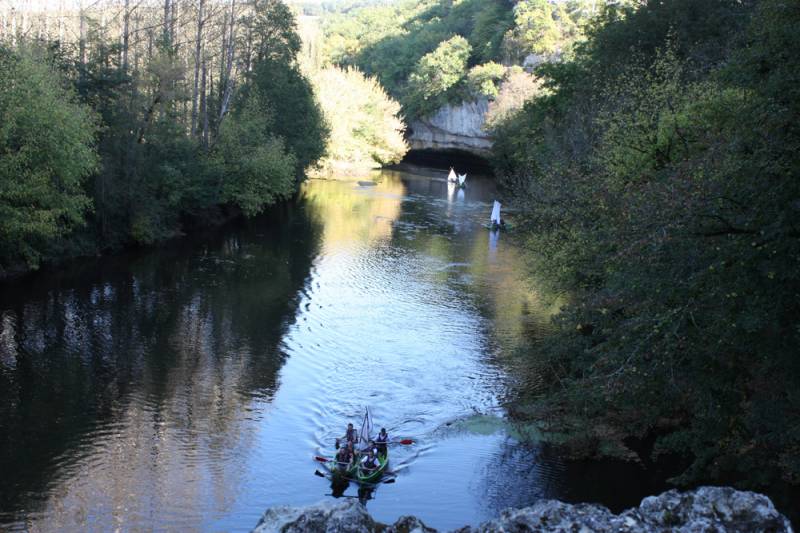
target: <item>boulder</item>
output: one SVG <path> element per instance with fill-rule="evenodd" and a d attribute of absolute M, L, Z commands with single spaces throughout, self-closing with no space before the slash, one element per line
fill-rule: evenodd
<path fill-rule="evenodd" d="M 640 506 L 616 515 L 603 506 L 594 504 L 569 504 L 554 500 L 541 500 L 526 508 L 503 510 L 498 518 L 473 527 L 469 526 L 459 529 L 456 533 L 554 532 L 587 533 L 598 531 L 672 533 L 709 532 L 738 532 L 791 533 L 792 527 L 788 519 L 777 511 L 768 497 L 752 492 L 740 491 L 727 487 L 703 487 L 683 493 L 675 490 L 643 499 Z M 275 507 L 265 513 L 254 532 L 259 533 L 335 533 L 436 533 L 413 515 L 402 517 L 390 526 L 373 521 L 364 506 L 353 500 L 342 502 L 326 502 L 303 508 Z"/>

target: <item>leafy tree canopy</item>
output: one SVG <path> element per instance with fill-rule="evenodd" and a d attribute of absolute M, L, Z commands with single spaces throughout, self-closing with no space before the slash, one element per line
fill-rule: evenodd
<path fill-rule="evenodd" d="M 86 179 L 99 162 L 93 148 L 97 129 L 96 118 L 87 106 L 79 104 L 73 92 L 64 87 L 57 73 L 44 58 L 25 48 L 16 52 L 0 47 L 0 236 L 0 270 L 20 262 L 36 266 L 47 242 L 63 235 L 82 223 L 91 203 L 83 188 Z"/>

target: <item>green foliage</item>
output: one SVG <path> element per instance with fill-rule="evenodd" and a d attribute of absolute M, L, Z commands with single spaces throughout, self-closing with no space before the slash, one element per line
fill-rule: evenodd
<path fill-rule="evenodd" d="M 272 117 L 258 93 L 253 93 L 241 106 L 237 112 L 222 125 L 217 142 L 212 153 L 212 159 L 219 169 L 215 174 L 224 175 L 221 194 L 223 201 L 232 203 L 240 207 L 246 216 L 254 216 L 263 211 L 265 207 L 291 195 L 294 190 L 295 174 L 297 167 L 296 157 L 286 151 L 282 139 L 268 134 L 272 129 Z"/>
<path fill-rule="evenodd" d="M 423 56 L 409 78 L 408 92 L 404 99 L 405 108 L 412 116 L 423 116 L 433 111 L 447 102 L 447 92 L 464 78 L 471 48 L 467 40 L 457 35 L 444 41 L 432 52 Z"/>
<path fill-rule="evenodd" d="M 0 56 L 0 236 L 0 270 L 25 262 L 34 268 L 40 260 L 86 254 L 133 244 L 150 244 L 181 234 L 187 225 L 211 224 L 239 211 L 250 217 L 291 194 L 306 168 L 313 165 L 324 153 L 327 127 L 308 80 L 301 74 L 296 60 L 300 47 L 293 12 L 279 0 L 259 0 L 248 5 L 238 23 L 240 56 L 231 55 L 231 84 L 223 61 L 221 75 L 193 102 L 186 60 L 167 39 L 154 40 L 136 55 L 132 48 L 125 64 L 122 44 L 89 18 L 84 60 L 77 56 L 78 46 L 31 44 L 21 38 L 18 50 L 3 50 Z M 244 80 L 235 76 L 238 65 L 248 65 L 250 74 Z M 207 26 L 205 38 L 214 38 Z M 190 114 L 192 103 L 201 104 Z M 73 85 L 77 98 L 66 87 Z"/>
<path fill-rule="evenodd" d="M 546 0 L 524 0 L 517 3 L 514 9 L 514 15 L 515 27 L 513 31 L 514 37 L 518 41 L 520 51 L 524 54 L 528 53 L 545 54 L 553 52 L 561 36 L 558 25 L 554 19 L 554 6 Z"/>
<path fill-rule="evenodd" d="M 506 68 L 497 63 L 490 62 L 480 65 L 478 65 L 470 69 L 467 75 L 467 82 L 470 93 L 476 97 L 485 97 L 493 100 L 498 96 L 499 92 L 498 87 L 499 83 L 504 77 L 506 73 Z"/>
<path fill-rule="evenodd" d="M 411 120 L 419 113 L 427 112 L 444 103 L 457 100 L 464 95 L 458 90 L 445 90 L 463 82 L 468 66 L 497 59 L 504 34 L 513 22 L 510 3 L 505 0 L 464 0 L 456 2 L 448 0 L 405 0 L 397 3 L 358 9 L 327 19 L 325 26 L 326 53 L 330 62 L 341 65 L 354 65 L 367 74 L 376 76 L 391 95 L 401 101 L 406 116 Z M 438 61 L 448 68 L 461 61 L 461 52 L 467 50 L 463 66 L 443 75 L 447 79 L 456 71 L 461 75 L 459 79 L 442 82 L 430 68 Z M 465 39 L 465 43 L 459 43 L 457 52 L 450 42 L 454 37 Z M 427 89 L 420 84 L 431 79 L 437 86 Z M 450 58 L 441 57 L 446 49 L 457 54 Z"/>
<path fill-rule="evenodd" d="M 543 405 L 558 405 L 588 420 L 600 420 L 631 435 L 659 435 L 655 452 L 678 451 L 695 459 L 677 482 L 739 481 L 752 487 L 773 480 L 800 481 L 795 458 L 800 450 L 799 380 L 800 238 L 798 231 L 800 187 L 800 131 L 796 126 L 800 105 L 796 76 L 800 46 L 792 31 L 800 21 L 800 5 L 772 0 L 750 3 L 714 1 L 701 3 L 679 1 L 646 3 L 637 9 L 607 10 L 570 63 L 541 69 L 548 77 L 546 91 L 496 128 L 496 163 L 523 206 L 532 270 L 555 287 L 572 291 L 575 303 L 562 310 L 555 333 L 529 363 L 552 384 L 539 399 Z"/>
<path fill-rule="evenodd" d="M 243 21 L 247 29 L 254 34 L 255 42 L 255 56 L 257 61 L 269 60 L 275 62 L 290 63 L 294 61 L 302 45 L 297 32 L 295 17 L 290 8 L 280 0 L 254 0 L 254 13 Z"/>
<path fill-rule="evenodd" d="M 500 57 L 504 34 L 513 24 L 513 11 L 509 9 L 509 3 L 504 0 L 489 0 L 484 2 L 480 9 L 474 15 L 474 26 L 468 38 L 473 50 L 474 61 L 482 63 L 494 61 Z"/>
<path fill-rule="evenodd" d="M 400 115 L 400 105 L 389 97 L 375 79 L 366 77 L 354 68 L 344 70 L 330 67 L 314 73 L 312 79 L 316 93 L 322 105 L 327 121 L 331 126 L 326 155 L 322 165 L 328 170 L 352 171 L 399 162 L 408 150 L 403 135 L 405 126 Z"/>
<path fill-rule="evenodd" d="M 578 0 L 552 4 L 544 0 L 528 0 L 521 2 L 506 0 L 404 0 L 400 2 L 352 9 L 343 8 L 343 13 L 327 17 L 325 23 L 326 57 L 329 62 L 340 65 L 354 65 L 367 74 L 376 76 L 391 95 L 401 101 L 405 115 L 410 121 L 435 110 L 437 106 L 476 97 L 495 97 L 499 90 L 495 67 L 487 66 L 474 72 L 472 84 L 466 78 L 467 71 L 477 65 L 520 62 L 531 52 L 550 53 L 558 49 L 565 50 L 581 37 L 579 27 L 592 13 L 590 0 Z M 430 66 L 456 67 L 455 55 L 449 60 L 439 56 L 435 62 L 431 54 L 441 56 L 442 47 L 455 36 L 465 39 L 469 46 L 464 67 L 445 72 L 442 77 L 449 77 L 454 73 L 460 73 L 462 78 L 441 83 Z"/>
<path fill-rule="evenodd" d="M 37 265 L 48 242 L 67 233 L 83 223 L 83 217 L 92 204 L 83 189 L 84 181 L 97 166 L 97 158 L 92 146 L 97 128 L 95 118 L 87 107 L 79 104 L 72 92 L 64 88 L 58 75 L 42 57 L 29 50 L 22 50 L 16 54 L 0 47 L 0 236 L 0 271 L 21 261 L 32 267 Z"/>
<path fill-rule="evenodd" d="M 272 109 L 280 109 L 280 120 L 275 120 L 270 129 L 273 134 L 280 137 L 285 141 L 286 147 L 296 158 L 295 174 L 299 180 L 306 169 L 317 163 L 324 153 L 329 130 L 321 108 L 315 97 L 311 83 L 300 71 L 297 65 L 265 59 L 257 63 L 248 80 L 248 85 L 242 88 L 243 101 L 247 101 L 251 93 L 256 92 L 259 96 L 258 101 L 264 104 L 263 113 L 270 113 Z"/>

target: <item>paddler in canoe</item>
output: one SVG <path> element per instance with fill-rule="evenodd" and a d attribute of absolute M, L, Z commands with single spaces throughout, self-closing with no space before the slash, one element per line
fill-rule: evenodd
<path fill-rule="evenodd" d="M 344 439 L 344 445 L 346 446 L 350 445 L 352 447 L 357 443 L 359 438 L 357 433 L 352 423 L 349 423 L 346 430 L 345 436 L 340 438 L 336 438 L 335 445 L 337 450 L 339 449 L 341 440 Z"/>
<path fill-rule="evenodd" d="M 345 473 L 345 474 L 351 470 L 355 457 L 353 450 L 352 443 L 348 443 L 343 447 L 339 448 L 335 457 L 336 465 L 340 472 Z"/>
<path fill-rule="evenodd" d="M 380 432 L 375 439 L 375 442 L 377 450 L 376 454 L 383 456 L 387 455 L 388 434 L 385 428 L 381 428 Z"/>
<path fill-rule="evenodd" d="M 381 464 L 378 458 L 373 449 L 369 449 L 366 456 L 362 460 L 360 465 L 360 469 L 363 477 L 371 477 L 375 473 L 376 473 L 381 466 Z"/>

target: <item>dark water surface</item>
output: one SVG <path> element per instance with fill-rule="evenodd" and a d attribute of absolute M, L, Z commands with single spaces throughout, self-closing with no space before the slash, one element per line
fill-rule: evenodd
<path fill-rule="evenodd" d="M 515 378 L 506 361 L 517 345 L 548 326 L 550 310 L 524 281 L 521 259 L 509 235 L 493 235 L 481 226 L 488 218 L 495 185 L 473 177 L 466 191 L 450 190 L 441 175 L 386 171 L 374 187 L 339 181 L 307 182 L 300 200 L 280 213 L 152 251 L 89 261 L 0 288 L 0 528 L 52 531 L 170 530 L 247 531 L 268 506 L 309 504 L 331 497 L 329 482 L 314 475 L 314 455 L 332 453 L 334 437 L 371 405 L 376 425 L 388 427 L 391 436 L 415 438 L 417 445 L 392 447 L 389 466 L 399 474 L 396 483 L 378 487 L 367 507 L 378 520 L 393 521 L 402 514 L 416 514 L 433 527 L 450 528 L 487 520 L 507 506 L 528 504 L 542 497 L 602 499 L 611 506 L 647 492 L 619 469 L 594 480 L 542 449 L 519 444 L 502 430 L 503 403 Z"/>

